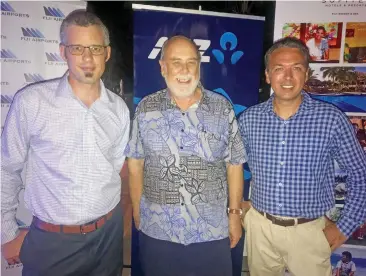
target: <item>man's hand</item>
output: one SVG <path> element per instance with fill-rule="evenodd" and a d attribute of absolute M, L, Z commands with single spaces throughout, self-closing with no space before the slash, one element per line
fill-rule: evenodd
<path fill-rule="evenodd" d="M 242 214 L 242 218 L 241 218 L 243 229 L 244 227 L 244 221 L 246 213 L 247 213 L 252 206 L 251 207 L 251 202 L 249 201 L 245 201 L 241 202 L 241 208 L 243 213 Z"/>
<path fill-rule="evenodd" d="M 348 238 L 344 236 L 338 228 L 335 223 L 331 222 L 333 223 L 327 223 L 327 224 L 323 231 L 328 242 L 330 246 L 332 251 L 333 251 L 342 245 L 347 239 Z"/>
<path fill-rule="evenodd" d="M 5 258 L 9 265 L 13 265 L 16 264 L 21 263 L 20 259 L 19 258 L 20 250 L 22 246 L 25 237 L 28 232 L 28 229 L 22 229 L 16 238 L 9 242 L 2 245 L 2 253 L 4 258 Z"/>
<path fill-rule="evenodd" d="M 134 221 L 136 229 L 140 230 L 139 229 L 140 225 L 140 216 L 139 211 L 137 211 L 135 212 L 134 210 L 133 215 Z"/>
<path fill-rule="evenodd" d="M 236 246 L 242 235 L 241 217 L 237 214 L 229 214 L 229 233 L 230 243 L 230 247 L 233 248 Z"/>

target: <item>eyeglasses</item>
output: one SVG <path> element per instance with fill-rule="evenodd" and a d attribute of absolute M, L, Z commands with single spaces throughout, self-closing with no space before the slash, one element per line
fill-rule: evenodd
<path fill-rule="evenodd" d="M 63 45 L 69 50 L 70 54 L 75 55 L 82 55 L 84 52 L 86 47 L 87 48 L 88 48 L 92 54 L 93 55 L 100 55 L 104 54 L 105 50 L 108 46 L 98 45 L 83 46 L 81 45 Z"/>

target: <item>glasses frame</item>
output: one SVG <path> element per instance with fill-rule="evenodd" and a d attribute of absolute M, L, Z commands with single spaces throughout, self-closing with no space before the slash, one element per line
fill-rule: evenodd
<path fill-rule="evenodd" d="M 88 48 L 90 52 L 93 56 L 99 56 L 104 54 L 105 52 L 105 48 L 109 47 L 110 46 L 99 45 L 95 45 L 85 46 L 78 44 L 73 44 L 67 45 L 61 44 L 66 48 L 68 48 L 68 50 L 71 55 L 80 56 L 84 54 L 86 48 Z M 82 52 L 80 54 L 76 54 L 72 53 L 70 47 L 72 47 L 73 46 L 78 46 L 83 48 Z M 91 49 L 90 48 L 93 47 L 101 47 L 103 48 L 103 52 L 100 54 L 96 54 L 92 53 Z"/>

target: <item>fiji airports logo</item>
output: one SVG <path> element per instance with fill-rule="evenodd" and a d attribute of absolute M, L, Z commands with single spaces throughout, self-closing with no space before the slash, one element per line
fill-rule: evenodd
<path fill-rule="evenodd" d="M 2 34 L 1 35 L 1 39 L 7 39 L 7 36 Z"/>
<path fill-rule="evenodd" d="M 25 80 L 27 84 L 37 82 L 44 81 L 44 79 L 40 74 L 24 73 Z"/>
<path fill-rule="evenodd" d="M 1 104 L 11 104 L 13 99 L 13 97 L 9 95 L 1 95 Z"/>
<path fill-rule="evenodd" d="M 55 40 L 47 39 L 42 32 L 38 29 L 37 28 L 21 27 L 21 30 L 23 35 L 21 38 L 21 40 L 29 42 L 38 42 L 53 43 L 57 44 L 59 43 L 58 40 Z"/>
<path fill-rule="evenodd" d="M 65 17 L 64 13 L 58 8 L 49 7 L 43 6 L 44 11 L 45 15 L 44 17 L 43 15 L 43 19 L 46 20 L 63 21 L 63 20 Z"/>
<path fill-rule="evenodd" d="M 13 100 L 13 96 L 9 95 L 6 95 L 2 94 L 1 97 L 1 107 L 10 107 L 11 104 Z"/>
<path fill-rule="evenodd" d="M 4 16 L 8 16 L 23 17 L 28 18 L 30 17 L 29 14 L 21 13 L 16 12 L 16 11 L 10 3 L 5 1 L 1 1 L 1 15 Z"/>
<path fill-rule="evenodd" d="M 45 64 L 48 65 L 53 65 L 57 66 L 61 65 L 62 66 L 66 65 L 66 63 L 58 53 L 53 53 L 47 52 L 45 53 L 47 61 L 45 61 Z"/>
<path fill-rule="evenodd" d="M 20 59 L 9 49 L 1 49 L 1 62 L 4 63 L 22 64 L 31 64 L 31 61 L 29 60 L 24 59 Z"/>

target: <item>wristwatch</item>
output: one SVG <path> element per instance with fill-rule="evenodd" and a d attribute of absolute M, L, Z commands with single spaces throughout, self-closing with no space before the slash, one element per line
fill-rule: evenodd
<path fill-rule="evenodd" d="M 235 209 L 227 208 L 228 215 L 229 214 L 237 214 L 241 216 L 242 216 L 243 212 L 242 209 Z"/>

